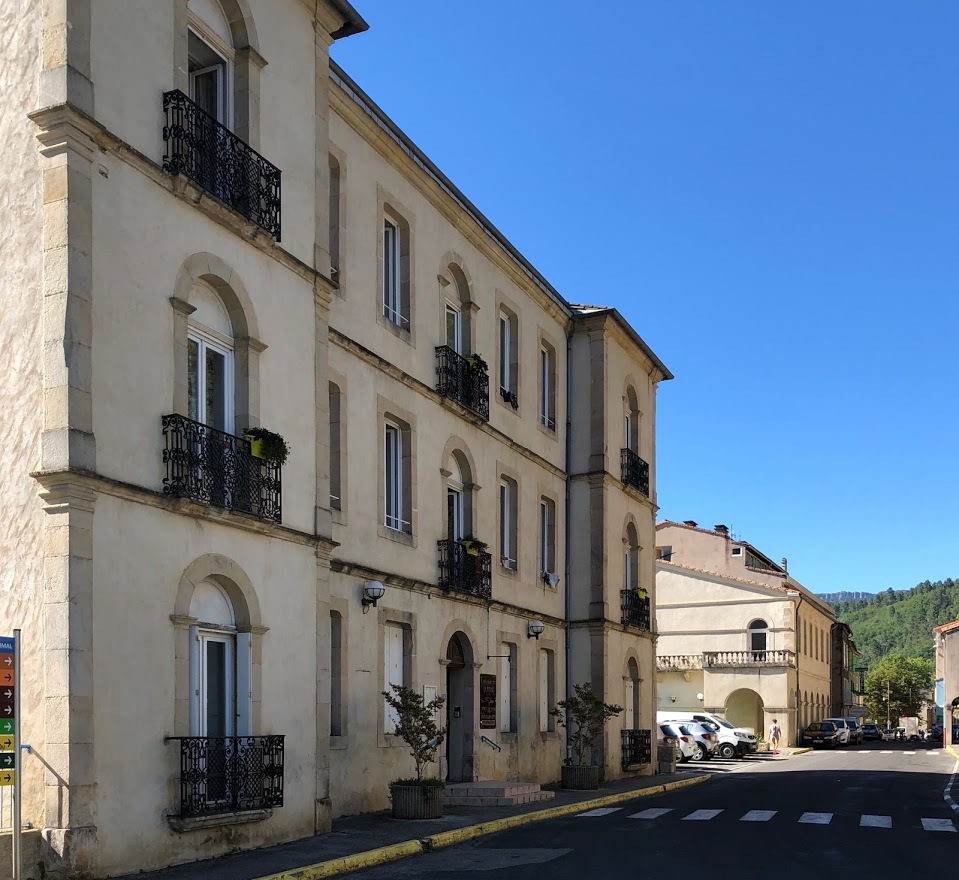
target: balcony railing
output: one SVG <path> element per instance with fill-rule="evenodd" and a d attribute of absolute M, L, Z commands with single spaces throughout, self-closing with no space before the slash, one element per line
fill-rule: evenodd
<path fill-rule="evenodd" d="M 489 420 L 489 383 L 487 366 L 481 359 L 464 357 L 448 346 L 438 346 L 435 350 L 436 360 L 437 392 L 460 403 L 485 420 Z"/>
<path fill-rule="evenodd" d="M 650 600 L 637 595 L 635 590 L 621 590 L 621 621 L 623 625 L 649 631 L 651 627 Z"/>
<path fill-rule="evenodd" d="M 626 770 L 632 766 L 651 763 L 651 730 L 621 730 L 622 769 Z"/>
<path fill-rule="evenodd" d="M 621 452 L 621 482 L 640 491 L 644 496 L 649 497 L 649 464 L 631 450 L 625 447 Z"/>
<path fill-rule="evenodd" d="M 491 554 L 471 548 L 461 541 L 439 540 L 438 544 L 440 576 L 439 585 L 442 589 L 468 594 L 487 599 L 491 598 Z"/>
<path fill-rule="evenodd" d="M 173 174 L 182 174 L 279 240 L 281 229 L 281 171 L 263 157 L 178 89 L 163 94 L 163 107 L 167 118 L 162 132 L 166 147 L 162 169 Z"/>
<path fill-rule="evenodd" d="M 699 654 L 687 654 L 685 655 L 661 655 L 657 657 L 657 668 L 662 671 L 677 670 L 683 671 L 701 669 L 703 665 L 703 657 Z"/>
<path fill-rule="evenodd" d="M 768 666 L 795 666 L 795 654 L 787 650 L 748 650 L 746 651 L 719 651 L 703 653 L 703 667 L 745 667 Z"/>
<path fill-rule="evenodd" d="M 284 735 L 266 736 L 204 737 L 170 737 L 179 746 L 179 808 L 178 817 L 182 818 L 232 812 L 258 810 L 283 806 L 284 786 Z"/>
<path fill-rule="evenodd" d="M 179 415 L 162 416 L 162 427 L 165 443 L 162 458 L 166 466 L 163 492 L 168 495 L 188 498 L 230 510 L 242 512 L 273 522 L 280 522 L 282 518 L 281 487 L 281 467 L 278 463 L 252 456 L 250 442 Z"/>

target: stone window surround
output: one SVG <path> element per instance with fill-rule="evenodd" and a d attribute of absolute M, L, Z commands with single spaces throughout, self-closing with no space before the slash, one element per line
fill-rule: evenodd
<path fill-rule="evenodd" d="M 331 369 L 327 370 L 329 385 L 335 385 L 339 390 L 339 476 L 340 484 L 339 491 L 340 505 L 339 509 L 331 507 L 331 516 L 334 523 L 345 525 L 348 519 L 347 499 L 348 495 L 349 447 L 348 443 L 349 437 L 348 400 L 346 377 Z M 332 448 L 330 454 L 332 460 Z"/>
<path fill-rule="evenodd" d="M 631 680 L 637 693 L 634 697 L 635 707 L 632 730 L 650 729 L 643 727 L 642 718 L 643 714 L 642 687 L 644 680 L 641 674 L 643 668 L 637 652 L 633 648 L 629 648 L 624 657 L 623 673 L 624 693 L 626 683 Z M 636 664 L 637 675 L 635 679 L 631 679 L 629 668 L 630 659 Z"/>
<path fill-rule="evenodd" d="M 416 613 L 384 608 L 377 608 L 376 626 L 377 654 L 376 680 L 379 684 L 377 694 L 386 690 L 386 684 L 383 680 L 383 673 L 385 662 L 385 624 L 402 625 L 404 632 L 404 684 L 414 690 L 418 690 L 418 679 L 416 667 Z M 408 748 L 398 736 L 385 734 L 385 702 L 381 695 L 377 701 L 377 747 L 382 748 Z"/>
<path fill-rule="evenodd" d="M 549 716 L 548 724 L 551 728 L 547 731 L 539 730 L 539 676 L 538 663 L 540 650 L 545 650 L 551 654 L 551 669 L 553 678 L 552 697 L 551 704 L 547 707 L 553 709 L 559 694 L 565 692 L 561 685 L 557 661 L 558 655 L 558 642 L 554 639 L 547 639 L 542 636 L 535 641 L 537 665 L 535 670 L 537 698 L 536 704 L 537 708 L 536 730 L 542 742 L 558 740 L 560 735 L 559 727 L 554 716 Z"/>
<path fill-rule="evenodd" d="M 349 602 L 345 599 L 339 599 L 331 597 L 329 605 L 332 620 L 332 612 L 340 615 L 340 645 L 341 667 L 342 674 L 340 684 L 340 734 L 336 736 L 330 735 L 330 750 L 336 750 L 347 749 L 349 742 L 349 724 L 350 684 L 352 677 L 348 673 L 349 642 L 348 638 L 349 624 Z M 332 662 L 331 664 L 330 712 L 332 717 Z M 329 642 L 332 649 L 332 635 Z"/>
<path fill-rule="evenodd" d="M 477 353 L 477 342 L 476 338 L 477 316 L 480 308 L 473 295 L 474 286 L 470 274 L 462 257 L 452 251 L 448 251 L 443 257 L 440 263 L 441 268 L 437 275 L 438 285 L 439 330 L 438 337 L 441 345 L 446 343 L 446 306 L 448 302 L 459 308 L 461 317 L 461 340 L 462 354 L 466 356 Z M 456 274 L 460 274 L 461 278 L 457 281 Z M 489 357 L 484 358 L 489 362 Z"/>
<path fill-rule="evenodd" d="M 553 563 L 558 569 L 558 563 L 565 557 L 560 552 L 560 536 L 561 532 L 559 520 L 560 506 L 558 496 L 555 492 L 539 484 L 537 488 L 537 566 L 539 570 L 540 556 L 539 518 L 541 514 L 541 503 L 544 499 L 552 502 L 553 522 Z M 543 580 L 544 589 L 553 593 L 557 592 L 558 587 L 552 587 Z M 537 572 L 541 576 L 542 570 Z M 553 574 L 560 574 L 557 570 Z"/>
<path fill-rule="evenodd" d="M 522 357 L 521 326 L 519 318 L 520 312 L 513 301 L 497 290 L 495 296 L 495 364 L 492 394 L 498 404 L 511 414 L 521 416 L 523 400 L 521 393 L 522 367 Z M 500 393 L 500 315 L 505 312 L 512 317 L 514 337 L 511 341 L 516 356 L 512 360 L 513 382 L 519 404 L 515 410 L 512 405 L 504 401 Z M 493 359 L 489 358 L 489 362 L 493 367 Z"/>
<path fill-rule="evenodd" d="M 377 183 L 377 204 L 375 244 L 376 279 L 374 294 L 376 322 L 415 348 L 416 307 L 415 286 L 415 221 L 413 213 L 381 185 Z M 383 314 L 384 268 L 383 241 L 383 218 L 388 218 L 396 225 L 400 235 L 401 270 L 400 274 L 401 300 L 408 302 L 408 329 L 400 327 Z M 405 254 L 405 268 L 402 262 Z"/>
<path fill-rule="evenodd" d="M 440 502 L 446 521 L 447 487 L 451 484 L 452 472 L 450 467 L 454 453 L 459 453 L 465 460 L 469 473 L 469 481 L 460 487 L 463 493 L 463 536 L 483 537 L 474 532 L 478 519 L 477 515 L 480 485 L 476 478 L 476 468 L 475 461 L 465 441 L 460 436 L 450 436 L 444 449 L 440 471 L 441 479 L 441 493 Z"/>
<path fill-rule="evenodd" d="M 630 415 L 634 421 L 630 434 L 636 439 L 627 446 L 642 459 L 644 411 L 638 385 L 632 375 L 627 375 L 623 383 L 622 406 L 623 417 Z M 635 409 L 630 408 L 629 391 L 632 391 L 635 401 Z"/>
<path fill-rule="evenodd" d="M 173 413 L 187 416 L 189 407 L 189 386 L 188 345 L 189 317 L 195 310 L 188 300 L 196 281 L 206 282 L 217 293 L 228 313 L 233 330 L 234 358 L 234 428 L 238 436 L 247 428 L 259 426 L 260 406 L 259 357 L 268 347 L 258 339 L 258 326 L 250 297 L 240 278 L 227 263 L 217 256 L 207 253 L 195 253 L 185 260 L 178 273 L 170 303 L 173 309 L 174 365 Z"/>
<path fill-rule="evenodd" d="M 416 548 L 418 540 L 417 485 L 417 433 L 413 414 L 397 406 L 391 401 L 381 395 L 377 395 L 377 482 L 378 498 L 377 533 L 380 537 Z M 408 514 L 410 523 L 410 532 L 408 533 L 389 528 L 385 525 L 385 465 L 383 451 L 383 441 L 387 421 L 391 421 L 400 425 L 409 448 L 404 450 L 404 459 L 409 459 L 409 472 L 404 474 L 406 481 L 405 498 L 409 506 Z"/>
<path fill-rule="evenodd" d="M 514 649 L 514 655 L 516 683 L 516 690 L 511 695 L 511 706 L 512 712 L 515 716 L 515 728 L 509 732 L 501 730 L 500 703 L 497 699 L 497 723 L 498 741 L 504 744 L 508 743 L 513 744 L 517 743 L 522 719 L 521 707 L 518 702 L 522 691 L 519 680 L 521 665 L 520 659 L 522 643 L 527 640 L 523 634 L 497 628 L 496 635 L 497 654 L 503 643 L 512 645 Z M 510 662 L 502 659 L 498 662 Z"/>
<path fill-rule="evenodd" d="M 495 522 L 496 526 L 495 537 L 495 551 L 492 568 L 494 574 L 514 580 L 520 580 L 522 567 L 521 563 L 522 531 L 519 526 L 522 521 L 523 514 L 522 483 L 519 472 L 500 461 L 496 461 L 496 497 L 495 501 L 496 509 Z M 513 482 L 516 488 L 515 537 L 515 549 L 516 569 L 509 569 L 502 565 L 502 549 L 501 542 L 502 516 L 500 496 L 500 488 L 504 477 Z"/>
<path fill-rule="evenodd" d="M 335 250 L 332 232 L 332 220 L 330 220 L 330 230 L 331 234 L 329 245 L 331 261 L 331 269 L 334 265 L 337 271 L 336 280 L 336 294 L 344 296 L 345 282 L 347 277 L 346 262 L 344 258 L 344 244 L 347 240 L 348 229 L 347 208 L 348 164 L 346 153 L 337 146 L 330 142 L 328 146 L 329 159 L 328 166 L 336 162 L 338 184 L 337 215 L 338 216 L 336 246 Z"/>
<path fill-rule="evenodd" d="M 218 0 L 230 26 L 234 52 L 231 103 L 233 120 L 232 131 L 243 141 L 256 150 L 260 151 L 260 75 L 267 62 L 260 53 L 256 28 L 245 0 Z M 186 94 L 190 93 L 188 50 L 188 28 L 200 20 L 195 19 L 188 7 L 188 0 L 174 0 L 173 80 L 175 87 Z"/>
<path fill-rule="evenodd" d="M 536 363 L 537 389 L 536 417 L 538 430 L 557 443 L 559 438 L 559 425 L 562 411 L 559 384 L 559 376 L 564 374 L 560 369 L 559 358 L 559 350 L 556 341 L 539 325 L 537 331 Z M 543 380 L 540 362 L 541 353 L 544 348 L 548 348 L 553 353 L 553 373 L 554 429 L 550 429 L 542 422 L 541 404 L 543 393 Z"/>

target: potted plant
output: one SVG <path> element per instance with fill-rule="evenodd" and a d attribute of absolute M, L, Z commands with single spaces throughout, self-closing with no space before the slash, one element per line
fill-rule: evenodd
<path fill-rule="evenodd" d="M 281 465 L 286 462 L 290 451 L 289 446 L 281 435 L 259 427 L 246 429 L 244 436 L 250 443 L 252 456 L 266 460 L 276 464 Z"/>
<path fill-rule="evenodd" d="M 564 788 L 575 790 L 590 790 L 599 788 L 600 767 L 586 762 L 587 751 L 592 755 L 596 739 L 603 731 L 608 720 L 619 715 L 624 710 L 621 706 L 604 702 L 593 693 L 591 683 L 574 684 L 574 695 L 558 703 L 551 713 L 557 720 L 558 724 L 567 730 L 567 746 L 570 753 L 562 767 L 562 784 Z M 569 722 L 575 724 L 575 732 L 570 733 Z"/>
<path fill-rule="evenodd" d="M 410 748 L 416 771 L 416 778 L 396 779 L 391 784 L 392 815 L 396 818 L 411 819 L 425 819 L 438 818 L 443 815 L 443 804 L 444 782 L 437 778 L 423 778 L 425 766 L 435 760 L 436 751 L 444 739 L 446 730 L 438 727 L 435 721 L 436 714 L 446 701 L 443 696 L 426 703 L 423 696 L 412 689 L 401 685 L 391 685 L 392 691 L 381 692 L 397 716 L 395 730 L 391 735 L 399 738 Z"/>
<path fill-rule="evenodd" d="M 479 354 L 473 354 L 465 358 L 471 367 L 478 369 L 484 372 L 488 372 L 488 366 L 484 359 Z"/>
<path fill-rule="evenodd" d="M 467 554 L 473 556 L 477 557 L 482 553 L 486 551 L 488 546 L 486 542 L 474 538 L 470 536 L 461 540 L 460 543 L 464 548 Z"/>

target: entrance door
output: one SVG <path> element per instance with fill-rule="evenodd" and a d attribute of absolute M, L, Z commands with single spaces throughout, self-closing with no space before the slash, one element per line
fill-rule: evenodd
<path fill-rule="evenodd" d="M 473 659 L 468 639 L 461 633 L 456 633 L 451 638 L 447 648 L 446 686 L 447 734 L 447 780 L 451 782 L 473 781 Z"/>

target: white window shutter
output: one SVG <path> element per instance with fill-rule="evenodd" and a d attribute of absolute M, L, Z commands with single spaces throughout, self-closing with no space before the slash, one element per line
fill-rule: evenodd
<path fill-rule="evenodd" d="M 387 624 L 384 629 L 384 658 L 385 662 L 384 675 L 384 690 L 393 693 L 391 685 L 404 685 L 403 652 L 403 628 L 394 624 Z M 385 707 L 385 732 L 394 733 L 398 719 L 396 712 L 386 702 Z"/>
<path fill-rule="evenodd" d="M 190 697 L 190 736 L 200 736 L 204 734 L 203 725 L 203 706 L 201 692 L 202 672 L 201 665 L 202 659 L 199 637 L 199 628 L 193 625 L 189 629 L 189 675 Z"/>
<path fill-rule="evenodd" d="M 625 721 L 624 730 L 635 730 L 634 705 L 634 680 L 630 678 L 625 681 L 624 719 Z"/>
<path fill-rule="evenodd" d="M 500 668 L 500 711 L 501 715 L 500 724 L 500 730 L 508 733 L 511 729 L 511 681 L 510 644 L 501 642 L 499 653 L 507 656 L 499 658 Z"/>
<path fill-rule="evenodd" d="M 549 714 L 548 671 L 548 653 L 544 650 L 539 650 L 539 677 L 540 731 L 545 732 L 549 730 Z"/>
<path fill-rule="evenodd" d="M 253 700 L 252 633 L 238 633 L 236 644 L 236 733 L 240 736 L 248 736 L 253 735 Z"/>

